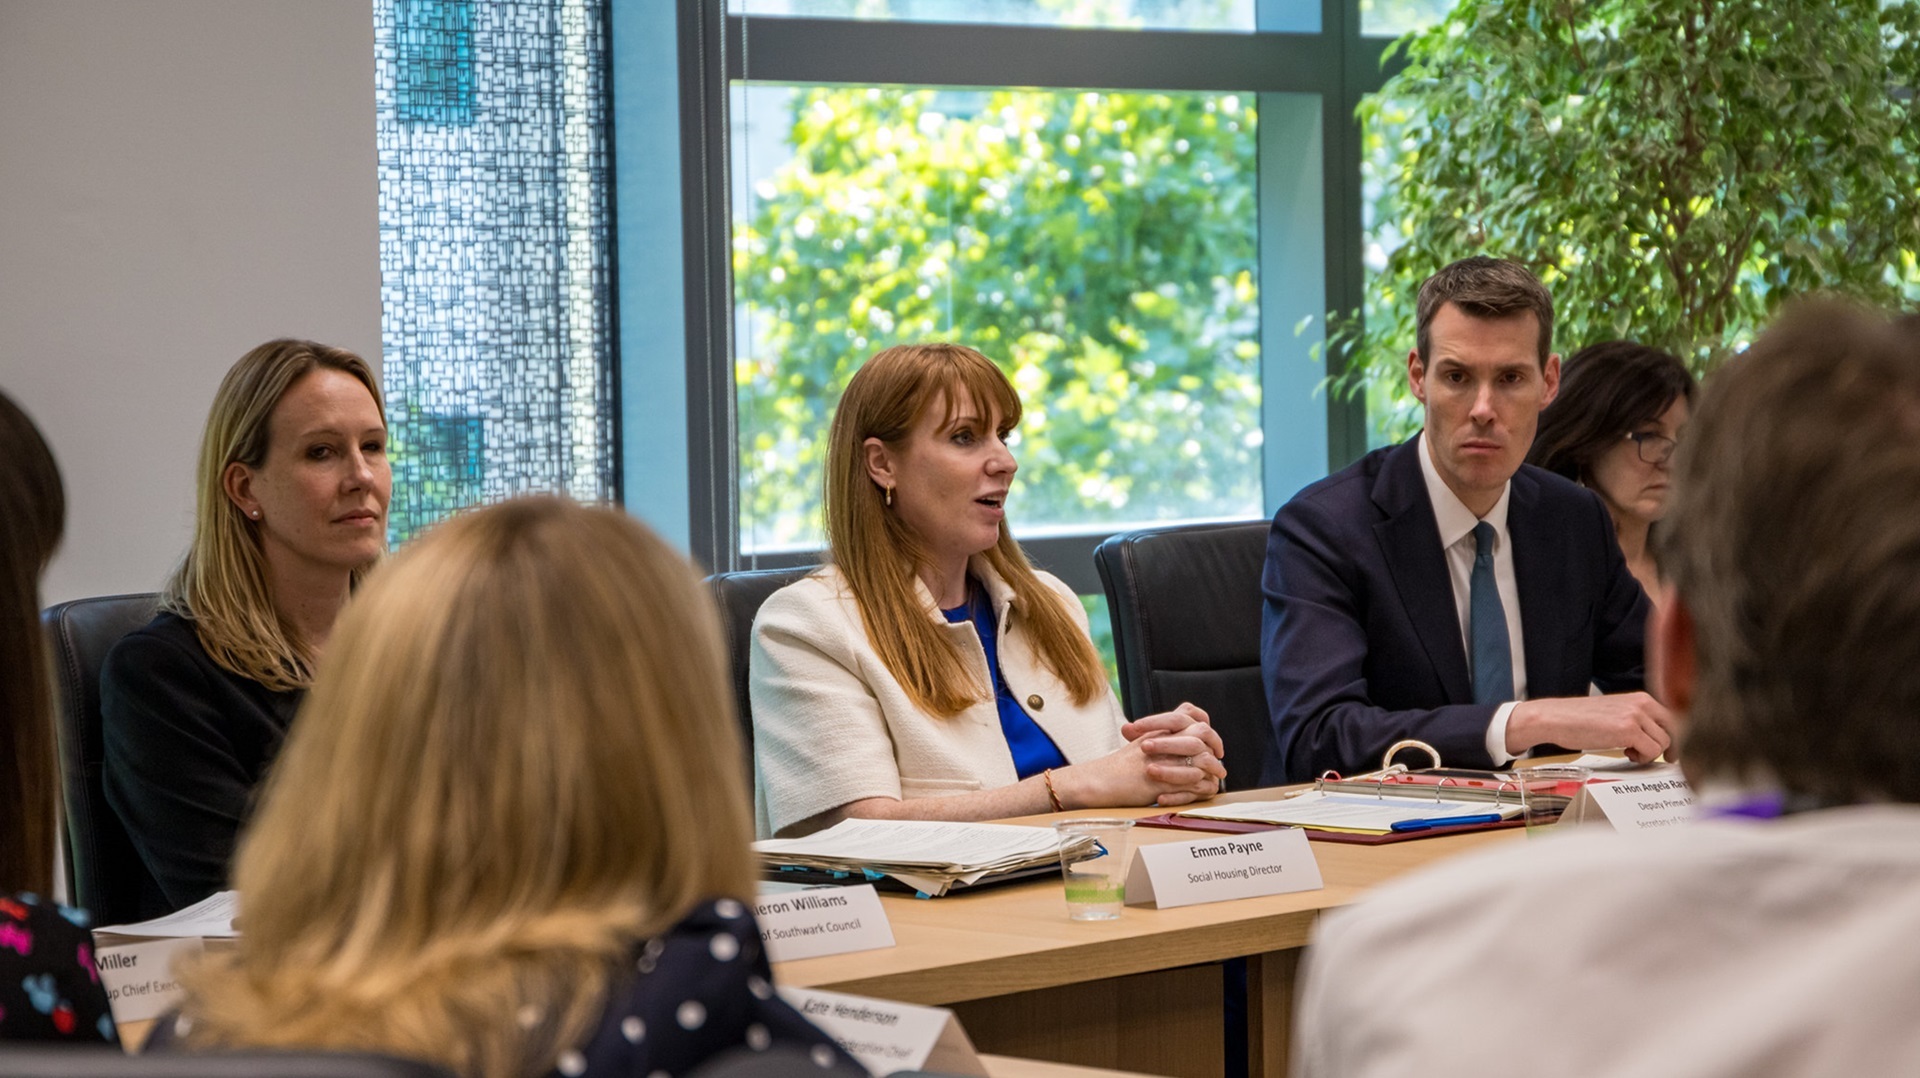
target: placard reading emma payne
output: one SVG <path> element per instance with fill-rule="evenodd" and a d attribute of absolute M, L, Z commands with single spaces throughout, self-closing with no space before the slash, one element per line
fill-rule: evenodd
<path fill-rule="evenodd" d="M 776 989 L 784 999 L 830 1036 L 874 1075 L 884 1076 L 905 1070 L 924 1070 L 932 1073 L 986 1077 L 987 1073 L 967 1035 L 951 1011 L 839 993 L 785 986 Z"/>
<path fill-rule="evenodd" d="M 182 957 L 199 954 L 203 949 L 203 940 L 196 938 L 177 938 L 107 947 L 96 950 L 95 964 L 107 993 L 109 1006 L 116 1023 L 136 1022 L 158 1017 L 173 1006 L 182 994 L 172 972 L 175 962 Z"/>
<path fill-rule="evenodd" d="M 1305 832 L 1295 828 L 1249 834 L 1217 835 L 1183 842 L 1150 844 L 1139 847 L 1126 880 L 1126 900 L 1129 905 L 1154 905 L 1161 908 L 1318 889 L 1324 884 Z"/>
<path fill-rule="evenodd" d="M 1618 831 L 1630 833 L 1662 829 L 1680 824 L 1693 816 L 1693 794 L 1685 778 L 1676 769 L 1615 780 L 1590 783 L 1584 791 Z"/>
<path fill-rule="evenodd" d="M 753 906 L 769 961 L 782 961 L 890 947 L 896 944 L 886 915 L 872 884 L 854 886 L 808 889 L 760 896 Z"/>

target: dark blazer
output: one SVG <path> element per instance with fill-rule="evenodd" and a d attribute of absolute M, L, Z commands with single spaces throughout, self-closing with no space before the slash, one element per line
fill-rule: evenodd
<path fill-rule="evenodd" d="M 1386 747 L 1406 737 L 1433 744 L 1447 766 L 1490 767 L 1484 736 L 1497 705 L 1475 705 L 1459 619 L 1435 516 L 1420 466 L 1418 435 L 1404 444 L 1372 452 L 1351 466 L 1303 489 L 1275 515 L 1263 576 L 1262 661 L 1279 767 L 1262 776 L 1265 783 L 1308 781 L 1329 768 L 1348 775 L 1376 768 Z M 1512 477 L 1508 516 L 1530 698 L 1585 696 L 1591 681 L 1607 693 L 1642 689 L 1647 599 L 1626 566 L 1608 514 L 1596 494 L 1529 464 Z"/>
<path fill-rule="evenodd" d="M 181 909 L 225 887 L 239 831 L 252 812 L 255 790 L 278 751 L 305 693 L 276 691 L 220 668 L 202 647 L 192 622 L 165 611 L 115 645 L 102 665 L 101 696 L 105 794 L 140 856 L 164 893 L 166 907 L 141 909 L 142 919 Z"/>

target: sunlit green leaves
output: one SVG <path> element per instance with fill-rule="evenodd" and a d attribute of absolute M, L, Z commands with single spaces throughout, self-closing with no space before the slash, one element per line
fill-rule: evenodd
<path fill-rule="evenodd" d="M 846 378 L 875 350 L 902 341 L 952 339 L 978 347 L 1006 368 L 1025 401 L 1013 511 L 1023 526 L 1253 514 L 1260 510 L 1260 422 L 1254 110 L 1251 99 L 1231 95 L 995 92 L 816 87 L 798 90 L 791 102 L 790 161 L 756 188 L 755 211 L 737 229 L 733 263 L 742 318 L 736 374 L 740 412 L 742 527 L 748 546 L 817 541 L 825 429 Z"/>
<path fill-rule="evenodd" d="M 1345 323 L 1356 360 L 1348 386 L 1365 389 L 1379 437 L 1398 438 L 1418 423 L 1418 408 L 1405 395 L 1404 363 L 1413 335 L 1413 298 L 1420 279 L 1451 260 L 1479 252 L 1516 258 L 1531 265 L 1556 293 L 1558 351 L 1621 335 L 1669 348 L 1704 371 L 1738 348 L 1791 295 L 1827 289 L 1885 305 L 1920 301 L 1913 251 L 1920 248 L 1920 151 L 1913 88 L 1920 85 L 1920 2 L 1911 0 L 1577 0 L 1463 0 L 1446 21 L 1405 43 L 1410 65 L 1361 108 L 1375 208 L 1364 335 Z"/>

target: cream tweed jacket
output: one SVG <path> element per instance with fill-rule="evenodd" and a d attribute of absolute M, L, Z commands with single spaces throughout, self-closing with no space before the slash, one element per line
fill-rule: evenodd
<path fill-rule="evenodd" d="M 1018 778 L 993 697 L 980 700 L 953 718 L 941 719 L 919 710 L 870 645 L 855 601 L 839 569 L 829 566 L 771 595 L 755 617 L 750 658 L 750 696 L 753 713 L 757 832 L 765 838 L 829 809 L 866 798 L 908 799 L 956 794 L 1014 784 Z M 1083 707 L 1074 705 L 1063 684 L 1036 659 L 1009 589 L 982 557 L 973 558 L 968 568 L 981 582 L 995 609 L 1000 667 L 1011 692 L 1071 763 L 1085 763 L 1123 747 L 1119 701 L 1107 689 Z M 915 580 L 928 617 L 960 647 L 984 685 L 988 681 L 985 653 L 972 623 L 946 623 L 929 590 Z M 1088 625 L 1079 599 L 1058 578 L 1040 572 L 1041 581 L 1065 602 L 1083 633 Z"/>

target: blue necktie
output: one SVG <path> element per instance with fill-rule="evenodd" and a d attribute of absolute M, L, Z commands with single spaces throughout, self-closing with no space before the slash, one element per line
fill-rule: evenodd
<path fill-rule="evenodd" d="M 1492 526 L 1483 521 L 1476 524 L 1473 531 L 1476 551 L 1470 582 L 1470 631 L 1474 703 L 1502 703 L 1514 699 L 1510 642 L 1504 610 L 1495 579 L 1493 563 L 1495 532 Z"/>

